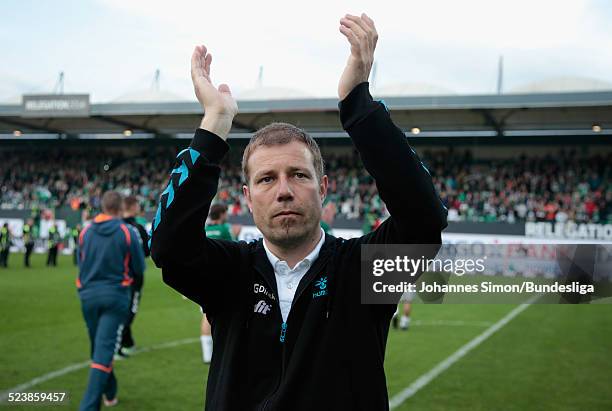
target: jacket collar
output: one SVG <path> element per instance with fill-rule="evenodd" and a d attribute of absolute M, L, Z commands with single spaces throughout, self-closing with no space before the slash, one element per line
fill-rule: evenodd
<path fill-rule="evenodd" d="M 320 230 L 321 236 L 319 240 L 312 251 L 303 259 L 296 264 L 293 268 L 295 268 L 306 260 L 310 266 L 311 266 L 318 257 L 321 248 L 325 240 L 325 233 L 322 228 Z M 276 255 L 274 255 L 267 245 L 265 239 L 262 242 L 268 258 L 273 268 L 275 268 L 277 263 L 281 261 Z"/>
<path fill-rule="evenodd" d="M 102 213 L 100 213 L 94 218 L 93 222 L 96 223 L 100 223 L 108 221 L 116 217 L 114 217 L 110 215 Z"/>

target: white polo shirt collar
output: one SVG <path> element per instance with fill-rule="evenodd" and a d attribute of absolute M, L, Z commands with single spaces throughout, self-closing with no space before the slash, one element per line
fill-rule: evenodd
<path fill-rule="evenodd" d="M 301 280 L 313 263 L 317 259 L 325 239 L 325 233 L 321 227 L 321 237 L 319 241 L 312 251 L 303 259 L 299 262 L 291 270 L 286 261 L 280 259 L 271 252 L 266 243 L 265 238 L 263 241 L 264 248 L 267 256 L 274 270 L 279 298 L 279 303 L 283 321 L 287 320 L 295 292 Z"/>

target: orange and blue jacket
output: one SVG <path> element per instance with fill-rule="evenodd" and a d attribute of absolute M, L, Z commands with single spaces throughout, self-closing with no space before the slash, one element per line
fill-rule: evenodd
<path fill-rule="evenodd" d="M 118 292 L 129 289 L 133 282 L 141 280 L 145 269 L 144 256 L 142 242 L 138 231 L 118 218 L 103 214 L 99 214 L 94 219 L 92 223 L 84 228 L 80 234 L 78 244 L 78 262 L 79 272 L 76 282 L 80 295 L 84 296 L 91 293 L 99 293 Z"/>

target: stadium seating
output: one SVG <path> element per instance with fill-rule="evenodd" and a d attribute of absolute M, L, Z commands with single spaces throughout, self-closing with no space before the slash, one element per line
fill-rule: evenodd
<path fill-rule="evenodd" d="M 475 159 L 470 151 L 442 150 L 423 150 L 423 160 L 434 177 L 435 184 L 445 205 L 449 208 L 449 220 L 482 222 L 567 221 L 604 223 L 612 221 L 612 186 L 610 182 L 612 155 L 581 157 L 574 151 L 562 151 L 545 157 L 525 156 L 501 159 Z M 88 149 L 74 147 L 69 149 L 34 150 L 14 152 L 10 150 L 0 151 L 0 209 L 52 208 L 98 209 L 101 193 L 108 189 L 114 188 L 126 194 L 136 194 L 143 201 L 145 211 L 154 210 L 164 186 L 176 152 L 175 147 L 157 147 L 145 150 L 124 149 L 114 150 L 100 148 Z M 336 204 L 337 213 L 348 219 L 362 219 L 369 213 L 385 216 L 386 211 L 371 178 L 364 172 L 358 156 L 348 150 L 345 154 L 323 152 L 330 181 L 328 200 Z M 239 160 L 234 158 L 223 165 L 217 200 L 228 205 L 232 215 L 245 215 L 249 211 L 241 194 L 242 181 Z"/>

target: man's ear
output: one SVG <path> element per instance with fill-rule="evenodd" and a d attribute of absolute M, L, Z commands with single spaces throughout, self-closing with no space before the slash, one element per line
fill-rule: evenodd
<path fill-rule="evenodd" d="M 250 193 L 248 185 L 244 184 L 242 188 L 243 190 L 243 194 L 247 201 L 247 204 L 250 212 L 252 213 L 252 203 L 250 195 Z"/>
<path fill-rule="evenodd" d="M 323 175 L 321 179 L 321 181 L 319 185 L 320 192 L 320 196 L 322 203 L 325 199 L 327 194 L 328 184 L 328 177 L 327 175 Z"/>

